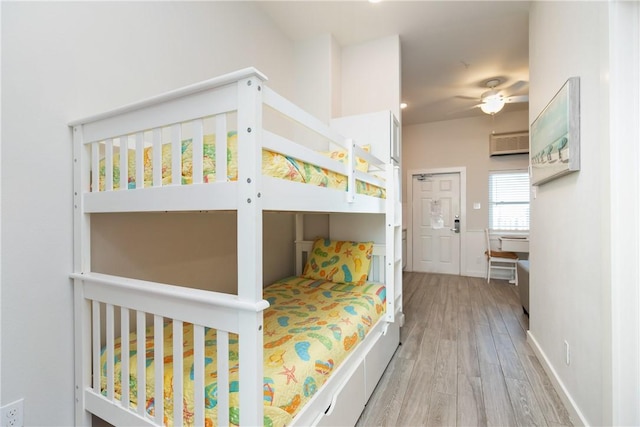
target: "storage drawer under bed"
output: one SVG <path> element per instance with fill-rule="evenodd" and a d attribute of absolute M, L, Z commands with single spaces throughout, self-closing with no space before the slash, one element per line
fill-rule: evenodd
<path fill-rule="evenodd" d="M 399 343 L 400 329 L 398 322 L 388 324 L 386 334 L 381 336 L 372 349 L 366 356 L 364 361 L 365 369 L 365 403 L 368 401 L 375 388 L 397 348 Z"/>
<path fill-rule="evenodd" d="M 388 324 L 387 332 L 379 338 L 360 364 L 356 369 L 352 376 L 335 395 L 329 408 L 324 416 L 319 419 L 317 426 L 334 426 L 355 425 L 372 393 L 380 380 L 399 343 L 399 323 Z"/>
<path fill-rule="evenodd" d="M 330 406 L 324 416 L 320 418 L 317 426 L 334 426 L 355 425 L 361 414 L 364 409 L 365 403 L 365 399 L 363 393 L 363 386 L 365 382 L 365 367 L 363 361 L 356 369 L 350 379 L 343 385 L 342 389 L 335 394 Z"/>

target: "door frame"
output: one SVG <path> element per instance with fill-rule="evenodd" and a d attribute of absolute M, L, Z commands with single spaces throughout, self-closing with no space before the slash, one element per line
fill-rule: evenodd
<path fill-rule="evenodd" d="M 463 276 L 467 275 L 467 260 L 466 251 L 467 245 L 466 204 L 466 167 L 448 167 L 446 168 L 436 168 L 412 169 L 407 171 L 407 256 L 406 271 L 413 271 L 413 239 L 414 235 L 413 230 L 413 177 L 417 175 L 428 174 L 434 175 L 441 174 L 460 174 L 460 219 L 461 223 L 460 236 L 460 275 Z"/>
<path fill-rule="evenodd" d="M 611 344 L 603 346 L 604 394 L 604 423 L 614 425 L 638 425 L 640 421 L 640 410 L 635 397 L 640 386 L 640 316 L 640 271 L 636 265 L 640 252 L 640 225 L 637 220 L 640 209 L 640 175 L 637 170 L 640 154 L 637 143 L 640 139 L 640 84 L 638 80 L 640 73 L 640 7 L 638 3 L 614 1 L 609 4 L 610 86 L 609 90 L 610 188 L 611 205 L 608 211 L 610 227 L 610 303 L 603 312 L 608 321 L 603 322 L 604 336 Z"/>

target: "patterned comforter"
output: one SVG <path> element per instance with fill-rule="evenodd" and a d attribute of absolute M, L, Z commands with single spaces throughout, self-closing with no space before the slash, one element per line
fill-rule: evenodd
<path fill-rule="evenodd" d="M 306 163 L 292 157 L 273 152 L 265 149 L 262 153 L 262 171 L 265 175 L 287 180 L 346 191 L 347 187 L 347 177 L 320 167 Z M 203 162 L 203 183 L 216 182 L 216 162 L 215 135 L 205 135 L 203 146 L 204 155 Z M 227 180 L 232 181 L 237 180 L 238 173 L 237 156 L 237 135 L 234 131 L 228 134 L 227 149 Z M 182 169 L 181 174 L 182 184 L 190 184 L 192 180 L 192 144 L 190 139 L 182 142 Z M 171 144 L 163 144 L 162 149 L 162 185 L 172 184 Z M 150 187 L 153 181 L 152 162 L 152 147 L 147 147 L 144 151 L 144 187 Z M 385 189 L 360 181 L 356 181 L 357 193 L 381 198 L 385 197 Z M 129 150 L 128 157 L 128 189 L 136 188 L 135 155 L 133 150 Z M 120 181 L 120 154 L 118 150 L 113 157 L 113 188 L 118 190 Z M 343 152 L 337 151 L 322 153 L 340 162 L 346 162 L 347 158 Z M 104 191 L 105 167 L 104 159 L 99 164 L 100 172 L 99 181 L 100 191 Z M 358 170 L 366 172 L 369 164 L 357 157 L 356 166 Z"/>
<path fill-rule="evenodd" d="M 264 426 L 286 426 L 296 414 L 326 381 L 332 372 L 364 337 L 384 312 L 386 304 L 385 287 L 378 284 L 350 285 L 293 277 L 278 282 L 264 289 L 264 297 L 271 305 L 264 313 Z M 205 335 L 205 391 L 206 425 L 215 426 L 217 419 L 216 331 L 208 328 Z M 184 406 L 183 417 L 185 425 L 193 425 L 193 344 L 192 325 L 184 324 Z M 165 400 L 165 425 L 173 425 L 173 376 L 172 323 L 167 321 L 164 328 L 165 368 L 164 396 Z M 239 426 L 238 336 L 229 334 L 230 424 Z M 146 334 L 146 382 L 147 396 L 152 396 L 154 388 L 153 330 L 149 327 Z M 137 406 L 136 334 L 130 334 L 130 401 Z M 116 344 L 116 398 L 120 400 L 120 340 Z M 102 391 L 106 394 L 106 355 L 103 349 L 101 360 L 102 371 L 101 376 Z M 153 397 L 144 404 L 149 415 L 154 413 Z"/>

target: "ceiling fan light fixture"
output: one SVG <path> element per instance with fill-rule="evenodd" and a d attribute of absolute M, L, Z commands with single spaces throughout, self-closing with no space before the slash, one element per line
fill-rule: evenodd
<path fill-rule="evenodd" d="M 505 104 L 505 100 L 502 96 L 495 94 L 497 95 L 488 96 L 483 98 L 483 102 L 480 104 L 480 108 L 484 113 L 493 115 L 501 111 Z"/>

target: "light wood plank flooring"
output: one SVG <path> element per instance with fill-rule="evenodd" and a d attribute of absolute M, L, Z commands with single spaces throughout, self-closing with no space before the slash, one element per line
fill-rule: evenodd
<path fill-rule="evenodd" d="M 359 420 L 357 426 L 545 426 L 571 426 L 569 415 L 540 364 L 526 340 L 527 318 L 523 313 L 515 287 L 506 281 L 494 280 L 488 285 L 485 279 L 426 273 L 404 273 L 404 311 L 406 320 L 401 332 L 401 343 Z"/>

